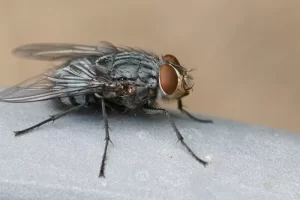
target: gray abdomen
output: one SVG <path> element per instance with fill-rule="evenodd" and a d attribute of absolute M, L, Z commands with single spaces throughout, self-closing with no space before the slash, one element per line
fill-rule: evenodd
<path fill-rule="evenodd" d="M 94 105 L 99 103 L 94 95 L 79 95 L 81 96 L 76 96 L 60 98 L 58 99 L 64 104 L 70 106 L 74 106 L 83 105 L 85 104 L 89 105 L 93 104 Z"/>

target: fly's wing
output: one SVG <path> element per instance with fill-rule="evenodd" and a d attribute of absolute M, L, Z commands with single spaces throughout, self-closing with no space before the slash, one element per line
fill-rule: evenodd
<path fill-rule="evenodd" d="M 70 70 L 70 74 L 66 74 L 66 76 L 58 77 L 60 76 L 54 76 L 55 69 L 46 71 L 46 72 L 31 78 L 19 84 L 12 87 L 6 89 L 0 92 L 0 101 L 7 102 L 16 103 L 20 103 L 33 102 L 53 99 L 71 96 L 91 94 L 97 92 L 103 92 L 103 85 L 111 84 L 111 81 L 103 76 L 99 78 L 98 76 L 92 74 L 91 71 L 83 71 L 87 69 L 82 68 L 82 71 L 78 71 L 78 67 L 76 70 L 77 76 L 74 71 Z M 111 88 L 112 90 L 117 88 Z"/>
<path fill-rule="evenodd" d="M 115 53 L 118 52 L 118 48 L 114 46 L 114 45 L 110 43 L 105 41 L 100 41 L 98 46 L 91 46 L 78 44 L 58 43 L 42 43 L 28 44 L 18 47 L 12 51 L 12 54 L 16 56 L 29 59 L 44 60 L 50 61 L 71 59 L 85 56 L 98 55 L 103 55 L 111 53 Z"/>
<path fill-rule="evenodd" d="M 114 46 L 107 42 L 101 42 L 100 46 L 88 46 L 72 44 L 33 44 L 21 46 L 13 51 L 14 54 L 26 58 L 42 60 L 53 60 L 68 59 L 73 62 L 69 67 L 68 70 L 64 70 L 65 75 L 61 76 L 56 75 L 58 68 L 51 69 L 39 75 L 38 75 L 5 90 L 0 92 L 0 101 L 16 103 L 21 103 L 39 101 L 77 95 L 83 95 L 97 92 L 101 92 L 102 88 L 101 86 L 111 84 L 105 67 L 96 67 L 91 64 L 88 59 L 81 59 L 81 61 L 76 62 L 71 60 L 78 57 L 83 58 L 87 56 L 95 55 L 100 56 L 117 52 L 119 50 Z M 60 68 L 62 68 L 67 64 L 63 64 Z M 116 90 L 116 88 L 111 88 L 111 90 Z"/>

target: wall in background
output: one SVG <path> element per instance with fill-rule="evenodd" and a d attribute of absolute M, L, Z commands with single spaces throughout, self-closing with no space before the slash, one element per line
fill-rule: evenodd
<path fill-rule="evenodd" d="M 8 0 L 1 0 L 0 5 L 0 25 L 1 29 L 0 46 L 1 63 L 0 68 L 0 85 L 6 86 L 14 84 L 24 79 L 37 74 L 52 65 L 44 62 L 23 60 L 13 57 L 10 53 L 13 48 L 22 44 L 36 42 L 65 42 L 95 44 L 99 41 L 106 40 L 118 45 L 125 45 L 139 47 L 151 50 L 159 54 L 168 53 L 174 54 L 185 67 L 198 69 L 192 72 L 196 83 L 193 93 L 183 101 L 191 111 L 216 116 L 293 131 L 300 132 L 300 67 L 300 2 L 295 0 L 251 0 L 246 1 L 230 0 L 226 1 L 220 0 L 211 1 L 207 0 L 165 1 L 156 0 L 148 1 L 140 1 L 136 0 L 122 1 L 87 0 L 46 1 L 30 0 L 26 1 Z"/>

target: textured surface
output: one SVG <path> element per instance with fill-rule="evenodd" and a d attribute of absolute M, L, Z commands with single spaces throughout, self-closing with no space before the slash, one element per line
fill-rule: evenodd
<path fill-rule="evenodd" d="M 299 185 L 300 175 L 300 135 L 217 119 L 213 125 L 201 124 L 190 121 L 184 116 L 178 116 L 174 117 L 175 122 L 191 147 L 200 157 L 211 160 L 210 164 L 205 168 L 198 164 L 182 147 L 177 141 L 176 136 L 166 118 L 162 116 L 149 116 L 142 114 L 132 114 L 128 116 L 112 114 L 108 117 L 111 130 L 111 138 L 114 144 L 109 146 L 108 157 L 106 169 L 106 179 L 99 179 L 98 175 L 104 144 L 104 133 L 101 114 L 87 111 L 74 113 L 62 118 L 54 123 L 50 123 L 26 135 L 15 138 L 12 130 L 19 130 L 42 120 L 50 115 L 59 112 L 42 103 L 20 104 L 10 104 L 0 103 L 0 138 L 0 199 L 157 199 L 188 199 L 195 200 L 204 199 L 208 200 L 217 199 L 300 199 Z"/>

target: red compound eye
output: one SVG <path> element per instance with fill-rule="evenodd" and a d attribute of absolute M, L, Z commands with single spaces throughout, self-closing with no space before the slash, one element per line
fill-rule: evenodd
<path fill-rule="evenodd" d="M 172 63 L 176 65 L 180 65 L 180 64 L 176 57 L 172 55 L 168 54 L 164 56 L 163 59 L 164 60 Z"/>
<path fill-rule="evenodd" d="M 172 93 L 176 90 L 178 83 L 178 78 L 177 74 L 175 70 L 172 66 L 168 65 L 162 65 L 160 68 L 160 85 L 162 89 L 165 93 L 169 95 L 174 94 Z"/>

